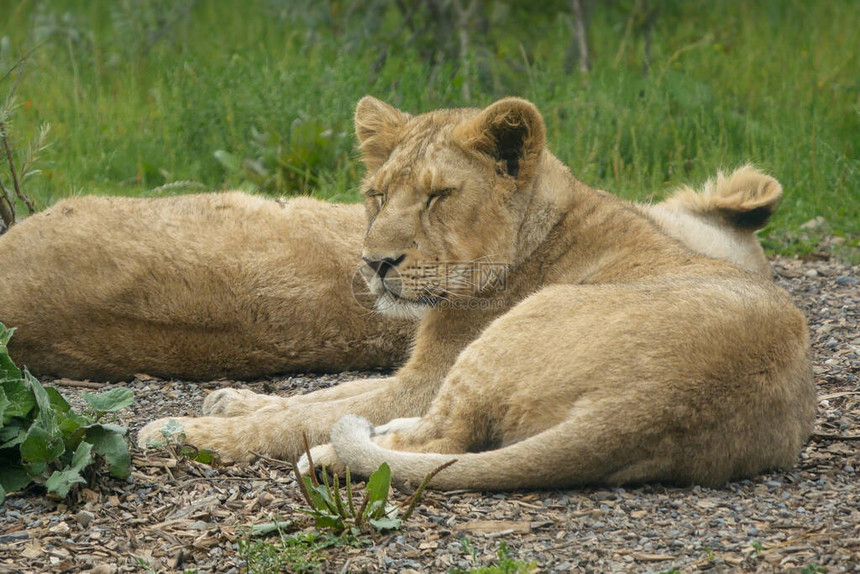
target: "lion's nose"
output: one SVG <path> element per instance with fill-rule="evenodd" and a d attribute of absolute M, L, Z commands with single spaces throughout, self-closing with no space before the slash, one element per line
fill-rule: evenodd
<path fill-rule="evenodd" d="M 363 258 L 366 263 L 382 280 L 390 270 L 400 264 L 405 259 L 405 255 L 401 255 L 398 258 L 386 257 L 379 259 L 367 258 Z"/>

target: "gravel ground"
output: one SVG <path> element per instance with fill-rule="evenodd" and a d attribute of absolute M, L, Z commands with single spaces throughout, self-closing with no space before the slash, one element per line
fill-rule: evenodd
<path fill-rule="evenodd" d="M 784 571 L 860 572 L 860 454 L 860 333 L 858 329 L 860 268 L 834 262 L 775 259 L 776 281 L 790 291 L 810 321 L 819 398 L 816 432 L 793 469 L 729 484 L 720 489 L 680 489 L 651 484 L 640 488 L 592 489 L 495 494 L 429 492 L 401 531 L 370 536 L 364 546 L 323 550 L 323 572 L 439 572 L 497 563 L 498 546 L 504 541 L 512 558 L 533 562 L 542 572 Z M 288 531 L 311 530 L 308 517 L 294 510 L 304 505 L 286 463 L 268 460 L 219 468 L 175 459 L 165 453 L 146 455 L 133 447 L 134 471 L 127 483 L 99 476 L 63 503 L 34 490 L 9 496 L 0 513 L 0 572 L 97 572 L 170 571 L 239 572 L 248 568 L 237 550 L 250 525 L 277 520 L 289 521 Z M 243 386 L 259 392 L 290 394 L 329 385 L 367 373 L 349 373 L 340 375 L 285 377 L 249 383 L 218 381 L 206 384 L 158 380 L 142 376 L 128 384 L 136 391 L 136 404 L 123 415 L 133 430 L 159 416 L 196 414 L 206 393 L 221 386 Z M 73 402 L 83 389 L 71 381 L 55 381 Z M 465 551 L 463 539 L 467 539 L 475 556 Z M 393 493 L 396 501 L 406 500 L 406 494 Z"/>

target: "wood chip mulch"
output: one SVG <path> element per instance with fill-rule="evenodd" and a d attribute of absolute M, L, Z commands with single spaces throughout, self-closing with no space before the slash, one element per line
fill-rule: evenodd
<path fill-rule="evenodd" d="M 542 572 L 785 571 L 860 572 L 860 327 L 860 268 L 832 261 L 803 261 L 780 258 L 773 261 L 777 282 L 790 291 L 809 319 L 820 402 L 815 432 L 794 468 L 710 489 L 682 489 L 653 484 L 637 488 L 587 489 L 497 494 L 465 492 L 445 493 L 429 492 L 401 531 L 373 535 L 368 546 L 324 549 L 323 572 L 439 572 L 497 563 L 498 544 L 504 540 L 512 559 L 534 562 Z M 118 481 L 99 474 L 65 501 L 50 499 L 36 489 L 9 496 L 0 509 L 0 572 L 242 572 L 248 569 L 238 550 L 250 526 L 275 520 L 288 522 L 287 531 L 312 530 L 309 518 L 296 510 L 304 506 L 287 464 L 271 460 L 215 468 L 162 453 L 144 453 L 132 447 L 134 472 L 128 481 Z M 367 374 L 350 373 L 340 375 L 283 377 L 250 383 L 219 381 L 205 384 L 158 380 L 143 376 L 126 384 L 135 390 L 135 405 L 122 413 L 122 422 L 135 430 L 147 421 L 160 416 L 196 414 L 206 392 L 223 385 L 284 394 L 303 392 Z M 74 403 L 88 387 L 57 380 L 62 392 Z M 477 560 L 464 550 L 464 536 L 477 556 Z M 406 501 L 407 494 L 393 493 L 396 501 Z"/>

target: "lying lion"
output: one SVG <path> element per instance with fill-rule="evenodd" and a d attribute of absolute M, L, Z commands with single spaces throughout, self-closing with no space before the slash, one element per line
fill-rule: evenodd
<path fill-rule="evenodd" d="M 364 209 L 358 205 L 333 205 L 304 197 L 283 203 L 236 192 L 164 198 L 77 197 L 65 200 L 12 228 L 0 241 L 4 263 L 0 270 L 0 322 L 19 328 L 10 345 L 13 356 L 38 374 L 100 380 L 124 380 L 139 373 L 188 379 L 249 378 L 289 371 L 338 371 L 396 366 L 406 359 L 416 322 L 397 320 L 371 312 L 375 298 L 350 286 L 360 262 L 361 243 L 366 227 Z M 707 183 L 699 194 L 685 187 L 664 203 L 635 206 L 670 234 L 698 251 L 767 275 L 770 269 L 754 232 L 766 223 L 782 193 L 776 180 L 747 167 Z"/>
<path fill-rule="evenodd" d="M 458 460 L 435 478 L 434 486 L 446 489 L 509 489 L 659 481 L 711 485 L 792 464 L 812 429 L 815 401 L 805 321 L 786 293 L 762 275 L 691 251 L 669 236 L 639 209 L 577 181 L 545 147 L 545 122 L 532 103 L 506 98 L 484 109 L 442 110 L 413 117 L 368 96 L 357 104 L 356 129 L 367 171 L 363 184 L 369 222 L 362 249 L 364 275 L 382 313 L 421 318 L 409 360 L 391 377 L 351 382 L 303 396 L 282 399 L 229 388 L 213 392 L 204 402 L 204 418 L 179 418 L 188 441 L 234 459 L 247 459 L 258 453 L 291 458 L 301 454 L 303 433 L 313 445 L 334 441 L 315 450 L 315 460 L 337 471 L 345 466 L 364 475 L 387 460 L 397 481 L 416 483 L 444 461 Z M 142 446 L 158 440 L 168 418 L 149 423 L 138 434 Z M 315 252 L 304 257 L 309 265 L 322 256 Z"/>

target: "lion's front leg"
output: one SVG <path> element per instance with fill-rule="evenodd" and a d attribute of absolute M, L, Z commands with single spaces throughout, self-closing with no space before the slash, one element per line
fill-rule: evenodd
<path fill-rule="evenodd" d="M 276 407 L 261 409 L 245 415 L 227 417 L 215 416 L 162 418 L 149 423 L 138 432 L 138 445 L 142 448 L 161 445 L 166 442 L 162 432 L 168 428 L 168 423 L 178 423 L 177 432 L 184 434 L 184 442 L 200 448 L 216 451 L 226 461 L 249 461 L 261 455 L 289 460 L 297 458 L 304 451 L 303 436 L 307 436 L 310 446 L 327 441 L 330 425 L 324 415 L 316 416 L 309 412 L 303 413 Z"/>
<path fill-rule="evenodd" d="M 246 389 L 226 388 L 216 390 L 210 393 L 204 401 L 202 408 L 203 415 L 210 416 L 230 417 L 246 415 L 266 407 L 277 407 L 286 408 L 292 405 L 338 400 L 385 388 L 396 380 L 392 377 L 385 378 L 363 379 L 342 383 L 330 388 L 316 391 L 302 395 L 287 397 L 260 394 Z"/>
<path fill-rule="evenodd" d="M 246 415 L 262 408 L 282 406 L 286 404 L 287 399 L 283 397 L 256 393 L 247 389 L 225 388 L 213 391 L 205 398 L 202 408 L 203 415 L 210 416 L 230 417 Z"/>
<path fill-rule="evenodd" d="M 207 416 L 196 418 L 164 418 L 151 422 L 140 430 L 137 443 L 144 448 L 153 442 L 164 443 L 162 432 L 169 420 L 173 420 L 181 425 L 186 442 L 198 447 L 217 451 L 226 460 L 249 460 L 260 454 L 289 460 L 299 457 L 304 451 L 303 435 L 307 436 L 310 446 L 328 442 L 331 426 L 344 414 L 358 414 L 375 423 L 386 422 L 394 418 L 421 414 L 427 407 L 426 402 L 403 389 L 396 379 L 386 379 L 386 385 L 373 384 L 367 387 L 373 390 L 339 399 L 305 403 L 292 403 L 287 400 L 238 416 Z"/>

